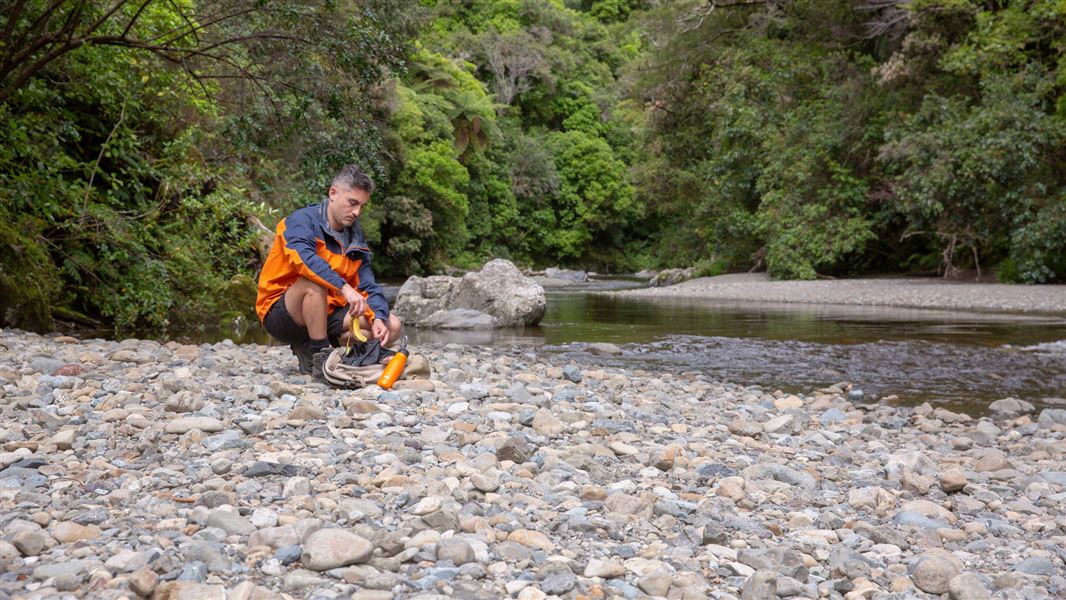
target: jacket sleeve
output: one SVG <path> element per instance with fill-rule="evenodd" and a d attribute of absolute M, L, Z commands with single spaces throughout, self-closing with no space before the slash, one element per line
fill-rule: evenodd
<path fill-rule="evenodd" d="M 367 293 L 367 302 L 369 306 L 374 313 L 376 319 L 383 320 L 387 320 L 389 316 L 389 307 L 381 285 L 377 283 L 371 268 L 369 255 L 365 255 L 358 271 L 359 283 L 359 288 Z"/>
<path fill-rule="evenodd" d="M 330 267 L 329 263 L 319 256 L 316 251 L 317 238 L 311 225 L 303 215 L 294 215 L 288 221 L 287 226 L 283 234 L 287 258 L 296 266 L 301 275 L 319 284 L 339 291 L 347 282 Z"/>

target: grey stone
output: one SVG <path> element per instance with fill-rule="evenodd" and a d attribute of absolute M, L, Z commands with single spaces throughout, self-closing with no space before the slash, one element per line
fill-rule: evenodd
<path fill-rule="evenodd" d="M 978 576 L 972 573 L 962 573 L 952 578 L 948 583 L 948 590 L 952 600 L 991 600 L 991 595 Z"/>
<path fill-rule="evenodd" d="M 862 577 L 868 577 L 872 568 L 871 561 L 857 551 L 842 545 L 835 545 L 830 553 L 828 560 L 832 576 L 837 577 L 845 577 L 852 580 Z"/>
<path fill-rule="evenodd" d="M 763 570 L 757 570 L 749 576 L 743 585 L 741 595 L 741 600 L 763 600 L 772 599 L 777 597 L 777 574 L 771 571 Z"/>
<path fill-rule="evenodd" d="M 939 554 L 927 554 L 921 556 L 913 566 L 910 574 L 912 581 L 917 588 L 930 594 L 943 594 L 949 591 L 948 582 L 960 573 L 959 569 L 954 562 Z"/>
<path fill-rule="evenodd" d="M 649 283 L 652 287 L 663 287 L 677 284 L 688 280 L 692 278 L 694 274 L 694 270 L 691 266 L 686 268 L 678 268 L 664 269 L 655 274 L 651 279 Z"/>
<path fill-rule="evenodd" d="M 934 519 L 913 511 L 898 511 L 891 521 L 898 527 L 918 527 L 924 529 L 934 529 L 946 527 L 950 527 L 949 523 L 942 519 Z"/>
<path fill-rule="evenodd" d="M 791 577 L 800 581 L 806 581 L 808 576 L 808 569 L 804 564 L 802 556 L 793 549 L 782 547 L 773 547 L 775 548 L 743 550 L 738 553 L 736 560 L 757 570 L 772 571 L 779 574 Z"/>
<path fill-rule="evenodd" d="M 492 315 L 476 310 L 465 308 L 457 308 L 448 310 L 439 310 L 426 317 L 418 326 L 435 329 L 492 329 L 497 327 L 497 319 Z"/>
<path fill-rule="evenodd" d="M 278 475 L 287 476 L 293 476 L 298 474 L 300 470 L 296 465 L 285 465 L 262 461 L 258 461 L 251 465 L 242 472 L 243 477 L 260 477 Z"/>
<path fill-rule="evenodd" d="M 517 436 L 510 436 L 498 447 L 496 452 L 498 460 L 502 461 L 507 460 L 517 463 L 523 463 L 529 460 L 536 449 L 523 437 Z"/>
<path fill-rule="evenodd" d="M 223 422 L 215 418 L 203 416 L 191 416 L 176 418 L 166 423 L 165 430 L 167 433 L 178 434 L 183 434 L 195 429 L 207 433 L 221 432 L 224 428 Z"/>
<path fill-rule="evenodd" d="M 256 528 L 249 519 L 235 512 L 222 509 L 216 509 L 209 512 L 206 522 L 208 527 L 217 527 L 225 531 L 230 534 L 241 535 L 249 535 L 255 532 Z"/>
<path fill-rule="evenodd" d="M 988 406 L 989 411 L 995 414 L 1003 416 L 1012 417 L 1034 412 L 1035 408 L 1033 404 L 1014 398 L 1004 398 L 993 402 Z"/>
<path fill-rule="evenodd" d="M 639 578 L 637 581 L 637 586 L 646 593 L 652 596 L 665 597 L 674 579 L 673 575 L 665 571 L 658 571 Z"/>
<path fill-rule="evenodd" d="M 617 345 L 609 343 L 590 343 L 587 347 L 588 352 L 598 355 L 620 355 L 624 352 Z"/>
<path fill-rule="evenodd" d="M 1044 408 L 1041 412 L 1038 418 L 1038 423 L 1040 426 L 1048 428 L 1055 424 L 1066 425 L 1066 409 L 1062 409 Z"/>
<path fill-rule="evenodd" d="M 545 269 L 544 273 L 546 277 L 557 279 L 562 279 L 571 281 L 577 283 L 583 283 L 589 281 L 588 272 L 581 270 L 573 270 L 550 267 Z"/>
<path fill-rule="evenodd" d="M 533 552 L 530 548 L 514 542 L 506 541 L 496 545 L 493 549 L 496 555 L 505 561 L 516 562 L 528 560 L 532 557 Z"/>
<path fill-rule="evenodd" d="M 772 463 L 761 463 L 746 468 L 741 471 L 741 475 L 747 479 L 761 479 L 768 478 L 801 488 L 809 490 L 817 490 L 817 483 L 813 476 L 780 464 Z"/>
<path fill-rule="evenodd" d="M 86 562 L 79 559 L 66 561 L 42 564 L 34 568 L 32 574 L 35 580 L 45 580 L 49 578 L 57 578 L 67 576 L 79 576 L 83 574 L 87 567 Z"/>
<path fill-rule="evenodd" d="M 200 541 L 187 543 L 181 547 L 181 552 L 186 562 L 191 563 L 197 563 L 203 565 L 205 569 L 214 572 L 228 571 L 231 567 L 230 561 L 225 556 L 223 546 L 216 542 Z"/>
<path fill-rule="evenodd" d="M 1028 558 L 1015 565 L 1013 571 L 1031 575 L 1049 575 L 1053 573 L 1055 569 L 1054 563 L 1050 558 L 1037 556 Z"/>
<path fill-rule="evenodd" d="M 46 375 L 49 375 L 57 369 L 65 364 L 64 361 L 46 357 L 35 357 L 30 362 L 28 366 L 32 371 Z"/>
<path fill-rule="evenodd" d="M 462 540 L 456 539 L 448 539 L 437 545 L 436 558 L 439 561 L 449 561 L 455 566 L 461 566 L 467 563 L 473 562 L 475 558 L 473 549 L 469 544 Z"/>
<path fill-rule="evenodd" d="M 574 365 L 569 364 L 562 367 L 562 372 L 564 379 L 576 383 L 580 383 L 582 380 L 582 374 L 580 368 Z"/>
<path fill-rule="evenodd" d="M 41 530 L 34 531 L 27 530 L 20 531 L 12 538 L 11 542 L 23 556 L 36 556 L 42 552 L 46 546 L 47 542 L 46 535 Z"/>
<path fill-rule="evenodd" d="M 361 563 L 366 561 L 374 550 L 373 546 L 368 540 L 349 531 L 341 529 L 320 529 L 310 534 L 303 545 L 303 564 L 309 569 L 317 571 L 324 571 L 348 565 Z"/>
<path fill-rule="evenodd" d="M 561 595 L 565 594 L 575 587 L 577 583 L 577 579 L 569 567 L 564 564 L 558 563 L 550 563 L 538 571 L 537 576 L 540 581 L 540 587 L 543 592 L 552 595 Z"/>
<path fill-rule="evenodd" d="M 821 414 L 818 419 L 822 425 L 828 425 L 845 421 L 847 417 L 844 412 L 836 408 L 832 408 Z"/>
<path fill-rule="evenodd" d="M 303 553 L 301 547 L 297 545 L 286 545 L 277 549 L 274 556 L 284 565 L 290 564 L 300 559 Z"/>
<path fill-rule="evenodd" d="M 146 567 L 154 556 L 152 552 L 147 551 L 139 552 L 129 549 L 125 549 L 115 554 L 105 562 L 105 566 L 110 570 L 114 572 L 118 572 L 129 573 L 137 571 Z"/>

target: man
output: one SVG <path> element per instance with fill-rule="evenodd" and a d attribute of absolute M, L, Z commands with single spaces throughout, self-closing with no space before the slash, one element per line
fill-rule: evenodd
<path fill-rule="evenodd" d="M 351 321 L 355 318 L 366 336 L 379 340 L 383 346 L 398 338 L 401 328 L 399 318 L 390 314 L 388 304 L 370 268 L 371 256 L 358 218 L 373 190 L 373 181 L 356 165 L 347 165 L 334 177 L 325 202 L 297 210 L 277 224 L 275 240 L 260 274 L 256 307 L 259 318 L 271 336 L 289 345 L 299 362 L 300 371 L 324 382 L 322 366 L 332 346 L 340 346 L 349 334 Z"/>

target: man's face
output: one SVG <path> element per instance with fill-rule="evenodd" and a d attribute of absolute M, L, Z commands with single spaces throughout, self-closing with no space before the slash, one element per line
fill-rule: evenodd
<path fill-rule="evenodd" d="M 364 190 L 351 188 L 341 185 L 331 187 L 329 191 L 329 200 L 327 211 L 331 227 L 339 230 L 351 226 L 359 216 L 362 208 L 370 200 L 370 193 Z"/>

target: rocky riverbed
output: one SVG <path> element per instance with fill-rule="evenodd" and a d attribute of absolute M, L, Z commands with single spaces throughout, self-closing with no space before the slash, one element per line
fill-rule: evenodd
<path fill-rule="evenodd" d="M 1032 411 L 1022 403 L 1001 402 L 994 419 L 977 419 L 925 405 L 913 408 L 861 404 L 847 383 L 797 396 L 708 380 L 695 374 L 633 371 L 569 363 L 521 349 L 508 353 L 473 347 L 421 347 L 434 367 L 433 379 L 401 383 L 395 390 L 333 391 L 299 376 L 287 347 L 207 345 L 44 337 L 9 330 L 0 333 L 0 598 L 467 598 L 863 598 L 1037 599 L 1066 597 L 1066 409 Z"/>

